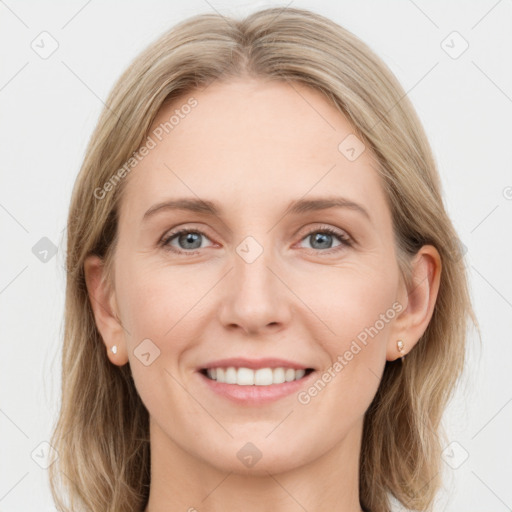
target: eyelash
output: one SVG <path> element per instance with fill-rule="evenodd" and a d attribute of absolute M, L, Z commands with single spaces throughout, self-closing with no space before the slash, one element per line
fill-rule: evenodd
<path fill-rule="evenodd" d="M 311 249 L 310 250 L 317 254 L 330 254 L 335 253 L 342 249 L 353 245 L 352 239 L 342 232 L 328 226 L 314 229 L 305 234 L 301 239 L 301 241 L 312 235 L 312 234 L 319 233 L 332 235 L 337 238 L 341 243 L 339 246 L 325 250 Z M 196 255 L 200 248 L 193 251 L 178 250 L 169 245 L 172 240 L 182 234 L 187 233 L 192 233 L 201 235 L 209 239 L 209 238 L 203 231 L 196 229 L 184 228 L 170 233 L 164 236 L 159 243 L 160 246 L 166 250 L 179 254 L 190 256 Z"/>

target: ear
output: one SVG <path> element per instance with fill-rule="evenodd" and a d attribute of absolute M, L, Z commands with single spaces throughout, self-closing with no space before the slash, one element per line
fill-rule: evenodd
<path fill-rule="evenodd" d="M 91 255 L 86 258 L 84 265 L 84 272 L 89 298 L 95 319 L 96 325 L 107 350 L 107 354 L 111 362 L 116 365 L 121 366 L 127 363 L 128 359 L 123 327 L 119 318 L 115 296 L 115 293 L 108 284 L 105 273 L 104 261 L 96 255 Z M 115 345 L 118 351 L 114 354 L 110 348 Z"/>
<path fill-rule="evenodd" d="M 392 361 L 409 352 L 419 340 L 427 328 L 433 313 L 439 289 L 442 265 L 440 256 L 436 248 L 431 245 L 425 245 L 420 249 L 411 262 L 411 286 L 407 290 L 403 281 L 399 300 L 404 308 L 396 319 L 387 348 L 387 360 Z M 403 340 L 404 350 L 401 354 L 397 348 L 397 340 Z"/>

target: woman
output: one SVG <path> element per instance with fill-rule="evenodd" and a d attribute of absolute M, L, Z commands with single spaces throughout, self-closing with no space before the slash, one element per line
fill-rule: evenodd
<path fill-rule="evenodd" d="M 397 80 L 377 56 L 354 35 L 318 14 L 296 8 L 269 8 L 237 21 L 208 13 L 186 20 L 158 39 L 133 62 L 115 85 L 91 140 L 72 197 L 68 225 L 66 324 L 63 354 L 62 407 L 52 440 L 60 459 L 50 467 L 52 492 L 60 510 L 126 511 L 230 510 L 287 512 L 296 510 L 389 511 L 392 496 L 408 509 L 430 510 L 442 480 L 441 453 L 447 442 L 439 424 L 464 363 L 466 325 L 474 318 L 468 294 L 465 269 L 454 229 L 444 209 L 437 170 L 421 124 Z"/>

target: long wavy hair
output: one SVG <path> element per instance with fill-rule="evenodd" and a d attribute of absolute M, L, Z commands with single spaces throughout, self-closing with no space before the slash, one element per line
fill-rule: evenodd
<path fill-rule="evenodd" d="M 442 482 L 442 450 L 447 437 L 440 421 L 464 368 L 468 325 L 478 325 L 471 305 L 466 268 L 458 237 L 444 207 L 439 176 L 429 143 L 413 107 L 397 79 L 373 51 L 349 31 L 320 15 L 304 9 L 273 7 L 256 12 L 240 20 L 213 14 L 200 14 L 179 23 L 156 40 L 135 59 L 115 84 L 90 140 L 72 194 L 67 225 L 66 294 L 62 362 L 61 408 L 50 440 L 60 457 L 49 467 L 50 488 L 59 511 L 128 512 L 144 510 L 149 496 L 150 468 L 149 415 L 135 388 L 129 364 L 119 367 L 111 364 L 96 326 L 84 279 L 84 260 L 93 253 L 105 260 L 107 283 L 111 283 L 112 262 L 115 255 L 119 206 L 126 178 L 100 199 L 97 192 L 132 156 L 147 138 L 153 121 L 163 105 L 216 81 L 247 76 L 303 84 L 318 90 L 352 123 L 355 132 L 376 157 L 381 181 L 392 215 L 398 263 L 406 283 L 411 287 L 410 260 L 423 244 L 432 244 L 440 253 L 442 264 L 440 288 L 431 320 L 422 337 L 403 361 L 388 361 L 378 390 L 365 415 L 359 473 L 360 500 L 362 507 L 373 512 L 390 512 L 392 497 L 409 509 L 429 511 Z"/>

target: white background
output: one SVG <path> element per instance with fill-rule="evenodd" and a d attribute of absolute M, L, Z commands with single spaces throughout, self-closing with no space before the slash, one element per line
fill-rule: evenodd
<path fill-rule="evenodd" d="M 444 419 L 454 450 L 445 466 L 445 491 L 440 493 L 436 511 L 499 512 L 512 509 L 512 377 L 512 274 L 511 270 L 512 200 L 512 0 L 483 0 L 478 2 L 407 0 L 391 2 L 361 1 L 223 2 L 219 0 L 122 2 L 100 1 L 37 2 L 8 0 L 0 2 L 0 125 L 1 155 L 0 218 L 3 247 L 0 280 L 1 342 L 0 383 L 0 512 L 54 511 L 45 471 L 34 462 L 30 453 L 48 439 L 60 402 L 60 361 L 65 283 L 64 274 L 65 225 L 71 190 L 89 138 L 111 86 L 136 54 L 165 30 L 186 17 L 206 11 L 238 16 L 272 5 L 309 8 L 328 17 L 355 33 L 383 58 L 402 83 L 417 110 L 427 132 L 439 166 L 447 207 L 465 247 L 473 300 L 482 331 L 481 349 L 475 336 L 471 336 L 468 349 L 470 358 L 466 375 Z M 48 59 L 42 59 L 30 46 L 42 31 L 50 33 L 60 46 Z M 44 264 L 32 252 L 33 245 L 46 236 L 58 247 L 57 255 Z M 461 50 L 463 41 L 451 33 L 456 30 L 470 46 L 456 60 L 445 52 Z"/>

